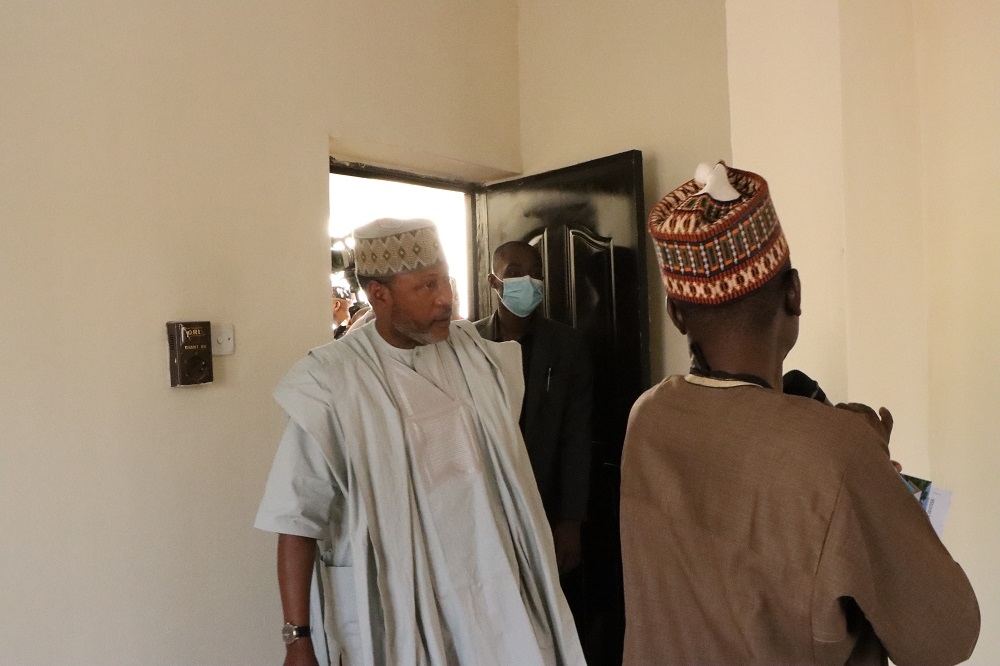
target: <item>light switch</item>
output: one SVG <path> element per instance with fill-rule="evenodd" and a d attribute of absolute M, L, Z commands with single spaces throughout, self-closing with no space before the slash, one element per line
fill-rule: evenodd
<path fill-rule="evenodd" d="M 234 353 L 234 328 L 232 324 L 221 324 L 212 322 L 211 326 L 212 342 L 212 356 L 225 355 L 230 355 Z"/>

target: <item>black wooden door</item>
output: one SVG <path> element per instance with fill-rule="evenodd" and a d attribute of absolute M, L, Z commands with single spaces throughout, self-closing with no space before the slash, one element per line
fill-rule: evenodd
<path fill-rule="evenodd" d="M 620 460 L 628 413 L 637 396 L 649 385 L 647 293 L 641 151 L 635 150 L 560 169 L 487 186 L 476 196 L 477 222 L 474 242 L 475 312 L 480 317 L 488 315 L 497 306 L 486 279 L 491 267 L 491 254 L 498 245 L 509 240 L 527 240 L 541 251 L 545 276 L 544 315 L 583 330 L 590 343 L 594 369 L 593 460 L 589 517 L 584 527 L 584 557 L 582 588 L 574 608 L 589 664 L 620 664 L 624 625 L 619 530 Z"/>

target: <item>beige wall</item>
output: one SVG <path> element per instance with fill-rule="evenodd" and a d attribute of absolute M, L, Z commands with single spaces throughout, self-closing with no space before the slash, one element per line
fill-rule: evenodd
<path fill-rule="evenodd" d="M 281 659 L 273 538 L 250 527 L 283 420 L 270 391 L 295 357 L 328 338 L 327 163 L 330 139 L 347 134 L 385 146 L 404 147 L 410 160 L 463 165 L 498 173 L 518 168 L 515 5 L 487 1 L 398 3 L 392 12 L 348 2 L 98 2 L 16 2 L 0 8 L 0 271 L 0 635 L 0 664 L 274 664 Z M 164 321 L 202 318 L 236 325 L 236 354 L 216 359 L 216 383 L 201 388 L 169 389 Z"/>
<path fill-rule="evenodd" d="M 525 172 L 533 173 L 635 148 L 643 150 L 646 209 L 674 187 L 691 178 L 698 162 L 729 158 L 729 125 L 727 97 L 725 14 L 722 0 L 647 1 L 615 3 L 566 0 L 520 0 L 520 78 L 522 154 Z M 651 370 L 654 382 L 669 373 L 688 369 L 687 343 L 668 326 L 663 314 L 664 295 L 658 281 L 654 255 L 650 249 L 647 264 L 650 276 Z"/>
<path fill-rule="evenodd" d="M 836 0 L 818 0 L 806 3 L 795 0 L 730 0 L 726 3 L 733 158 L 733 165 L 765 175 L 790 245 L 792 263 L 799 269 L 803 287 L 803 312 L 799 341 L 788 360 L 788 368 L 798 368 L 817 379 L 832 399 L 844 399 L 847 389 L 844 262 L 844 172 L 840 57 Z"/>
<path fill-rule="evenodd" d="M 805 301 L 802 334 L 788 364 L 814 374 L 834 397 L 890 406 L 896 418 L 892 449 L 908 472 L 927 477 L 956 493 L 944 541 L 972 579 L 983 611 L 983 636 L 970 664 L 993 664 L 1000 661 L 1000 606 L 995 563 L 1000 523 L 991 508 L 1000 500 L 996 479 L 998 428 L 992 414 L 998 392 L 1000 318 L 993 314 L 998 297 L 1000 233 L 988 216 L 999 196 L 990 176 L 999 165 L 1000 59 L 994 44 L 1000 9 L 993 3 L 893 0 L 874 4 L 860 0 L 824 0 L 806 4 L 792 0 L 728 0 L 729 70 L 734 164 L 760 169 L 768 177 L 804 283 Z"/>
<path fill-rule="evenodd" d="M 330 52 L 325 82 L 336 101 L 326 109 L 333 155 L 436 175 L 486 180 L 520 172 L 517 49 L 517 10 L 515 0 L 433 0 L 377 2 L 332 1 L 333 19 L 325 27 Z"/>
<path fill-rule="evenodd" d="M 799 343 L 787 359 L 787 368 L 800 368 L 818 380 L 834 402 L 849 400 L 888 406 L 896 418 L 893 452 L 913 474 L 929 475 L 927 440 L 927 298 L 919 189 L 920 158 L 912 19 L 909 0 L 869 3 L 862 0 L 825 0 L 816 2 L 728 0 L 727 9 L 734 165 L 758 170 L 767 177 L 803 283 L 803 316 Z M 899 333 L 887 345 L 887 332 Z"/>
<path fill-rule="evenodd" d="M 296 11 L 271 3 L 148 3 L 6 3 L 0 26 L 0 165 L 0 311 L 5 319 L 0 343 L 0 535 L 0 662 L 8 664 L 242 664 L 276 657 L 272 540 L 250 529 L 262 478 L 282 420 L 268 393 L 299 350 L 321 341 L 329 316 L 322 276 L 326 202 L 326 133 L 313 87 L 321 78 L 322 2 L 298 4 Z M 237 354 L 218 359 L 214 386 L 170 390 L 164 322 L 181 318 L 235 323 Z"/>
<path fill-rule="evenodd" d="M 922 185 L 927 249 L 926 271 L 930 301 L 929 315 L 930 379 L 929 433 L 932 476 L 956 492 L 945 541 L 968 572 L 979 597 L 983 618 L 983 631 L 971 664 L 1000 664 L 1000 591 L 997 556 L 1000 551 L 1000 485 L 997 481 L 1000 464 L 1000 428 L 996 415 L 1000 384 L 1000 250 L 1000 191 L 995 182 L 1000 168 L 1000 51 L 997 47 L 1000 6 L 995 2 L 916 0 L 915 7 L 921 134 L 924 152 Z"/>
<path fill-rule="evenodd" d="M 917 110 L 920 104 L 917 92 L 912 10 L 910 0 L 886 0 L 876 3 L 859 0 L 840 1 L 840 22 L 844 143 L 845 217 L 848 395 L 851 400 L 890 408 L 895 417 L 892 452 L 904 464 L 908 473 L 923 477 L 931 476 L 928 448 L 928 301 L 925 244 L 922 219 L 920 173 L 922 157 Z"/>

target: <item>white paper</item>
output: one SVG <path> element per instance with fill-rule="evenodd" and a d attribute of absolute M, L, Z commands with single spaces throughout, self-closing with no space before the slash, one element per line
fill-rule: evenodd
<path fill-rule="evenodd" d="M 941 537 L 950 507 L 952 496 L 952 491 L 944 489 L 932 484 L 927 499 L 925 509 L 930 519 L 932 526 L 939 538 Z"/>

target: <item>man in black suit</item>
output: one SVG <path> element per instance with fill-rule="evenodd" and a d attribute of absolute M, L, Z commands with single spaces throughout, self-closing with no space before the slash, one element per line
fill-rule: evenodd
<path fill-rule="evenodd" d="M 500 298 L 499 308 L 490 316 L 475 323 L 483 338 L 496 341 L 514 340 L 521 344 L 525 386 L 525 394 L 520 426 L 547 516 L 551 526 L 560 573 L 564 574 L 576 568 L 581 562 L 580 524 L 586 518 L 591 460 L 590 436 L 593 374 L 584 336 L 573 328 L 546 318 L 536 311 L 542 299 L 542 261 L 537 250 L 526 242 L 512 241 L 498 247 L 493 255 L 493 271 L 487 279 Z"/>

